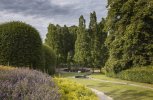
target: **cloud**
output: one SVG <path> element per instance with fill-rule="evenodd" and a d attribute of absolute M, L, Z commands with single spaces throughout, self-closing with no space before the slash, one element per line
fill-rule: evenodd
<path fill-rule="evenodd" d="M 50 17 L 54 15 L 56 16 L 57 15 L 61 15 L 70 13 L 71 10 L 66 10 L 71 8 L 71 6 L 67 6 L 61 7 L 62 6 L 52 4 L 49 0 L 1 0 L 0 3 L 0 9 L 2 10 L 6 10 L 10 12 L 19 13 L 26 15 L 34 15 L 46 17 Z"/>
<path fill-rule="evenodd" d="M 107 5 L 107 0 L 0 0 L 0 22 L 2 22 L 14 20 L 18 20 L 26 22 L 32 25 L 38 29 L 41 33 L 42 38 L 44 39 L 47 32 L 47 27 L 49 23 L 59 24 L 62 25 L 66 24 L 69 26 L 75 24 L 77 25 L 78 23 L 78 19 L 80 15 L 84 15 L 87 21 L 87 25 L 89 22 L 89 16 L 90 12 L 95 11 L 97 12 L 98 22 L 101 18 L 102 17 L 106 17 L 107 13 L 107 10 L 105 6 Z"/>

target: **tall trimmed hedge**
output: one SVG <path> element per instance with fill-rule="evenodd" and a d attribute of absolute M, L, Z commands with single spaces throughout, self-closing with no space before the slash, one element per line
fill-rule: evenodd
<path fill-rule="evenodd" d="M 42 42 L 39 34 L 37 30 L 31 26 L 22 22 L 16 21 L 17 22 L 13 21 L 15 22 L 9 22 L 1 24 L 0 25 L 0 65 L 8 65 L 20 67 L 24 66 L 25 67 L 31 67 L 35 69 L 39 67 L 40 67 L 44 66 L 43 53 L 42 46 Z"/>
<path fill-rule="evenodd" d="M 51 75 L 55 73 L 55 68 L 56 60 L 56 56 L 52 49 L 48 46 L 47 45 L 43 45 L 44 54 L 45 62 L 45 71 L 49 74 Z"/>

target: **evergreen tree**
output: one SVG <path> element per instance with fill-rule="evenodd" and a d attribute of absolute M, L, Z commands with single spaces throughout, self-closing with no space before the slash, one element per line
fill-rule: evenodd
<path fill-rule="evenodd" d="M 58 53 L 57 46 L 58 43 L 57 42 L 58 37 L 57 39 L 57 29 L 55 25 L 51 24 L 49 24 L 48 28 L 48 32 L 46 36 L 45 43 L 46 44 L 52 48 L 56 53 L 57 54 Z"/>
<path fill-rule="evenodd" d="M 98 33 L 97 38 L 99 42 L 98 43 L 100 44 L 96 44 L 99 46 L 99 49 L 97 49 L 97 59 L 95 60 L 98 60 L 94 62 L 96 62 L 97 66 L 100 70 L 101 72 L 101 68 L 104 67 L 106 62 L 108 58 L 108 50 L 106 46 L 105 47 L 105 43 L 107 36 L 107 34 L 104 30 L 105 20 L 103 17 L 101 21 L 98 25 Z"/>
<path fill-rule="evenodd" d="M 75 44 L 77 32 L 78 27 L 76 26 L 70 26 L 69 29 L 69 38 L 68 36 L 69 40 L 69 45 L 70 43 L 69 48 L 69 50 L 67 56 L 67 62 L 68 66 L 72 66 L 73 62 L 74 64 L 74 58 L 73 60 L 74 56 L 74 54 L 75 50 L 74 52 L 75 46 Z"/>
<path fill-rule="evenodd" d="M 151 0 L 109 0 L 109 5 L 108 3 L 109 10 L 107 18 L 106 23 L 105 29 L 108 31 L 109 35 L 106 41 L 106 44 L 109 49 L 109 58 L 106 65 L 106 69 L 108 73 L 117 73 L 125 69 L 136 66 L 144 66 L 153 64 L 153 39 L 152 41 L 153 35 L 153 27 L 152 29 L 153 21 L 153 1 Z"/>
<path fill-rule="evenodd" d="M 71 41 L 72 43 L 71 39 L 68 28 L 65 24 L 63 28 L 62 26 L 61 36 L 62 34 L 61 42 L 63 51 L 62 49 L 63 61 L 63 63 L 66 63 L 67 61 L 67 57 L 69 50 L 70 52 L 71 46 Z"/>
<path fill-rule="evenodd" d="M 72 52 L 73 57 L 74 56 L 75 42 L 77 37 L 77 33 L 78 27 L 76 26 L 71 26 L 70 28 L 69 26 L 69 31 L 70 39 L 71 43 L 70 41 L 71 45 L 70 46 L 70 51 L 68 52 Z"/>
<path fill-rule="evenodd" d="M 65 24 L 64 27 L 59 26 L 61 25 L 56 25 L 56 26 L 52 24 L 50 24 L 48 28 L 48 32 L 46 36 L 45 44 L 46 44 L 51 47 L 54 52 L 56 53 L 57 59 L 58 59 L 57 64 L 63 65 L 63 64 L 65 65 L 68 61 L 67 62 L 68 53 L 71 52 L 72 52 L 73 55 L 72 56 L 73 58 L 74 52 L 73 54 L 74 50 L 74 44 L 76 36 L 72 33 L 73 31 L 70 33 L 69 30 L 69 26 L 68 28 Z M 76 28 L 75 26 L 74 30 Z"/>
<path fill-rule="evenodd" d="M 106 60 L 107 56 L 105 55 L 107 55 L 107 51 L 105 46 L 104 44 L 106 37 L 107 34 L 103 31 L 104 25 L 105 23 L 104 18 L 98 25 L 97 22 L 96 12 L 94 10 L 94 12 L 90 14 L 90 22 L 89 26 L 90 40 L 91 38 L 90 42 L 91 46 L 90 48 L 91 52 L 91 61 L 93 69 L 95 68 L 99 68 L 101 70 L 102 67 L 104 67 Z"/>
<path fill-rule="evenodd" d="M 57 64 L 59 64 L 61 60 L 61 48 L 62 48 L 60 44 L 60 34 L 59 36 L 58 32 L 61 32 L 61 27 L 58 25 L 54 26 L 56 25 L 50 24 L 49 24 L 48 28 L 48 32 L 46 36 L 45 43 L 47 45 L 50 47 L 51 47 L 51 48 L 55 53 L 57 57 L 58 61 L 57 60 Z"/>
<path fill-rule="evenodd" d="M 90 18 L 89 29 L 90 37 L 90 41 L 91 47 L 90 45 L 91 55 L 91 64 L 93 68 L 93 69 L 98 66 L 97 64 L 99 63 L 98 58 L 98 56 L 100 56 L 99 52 L 100 54 L 99 50 L 100 52 L 100 47 L 99 49 L 100 45 L 100 41 L 97 39 L 99 39 L 98 34 L 98 29 L 97 20 L 96 13 L 94 12 L 92 13 L 90 13 Z"/>
<path fill-rule="evenodd" d="M 77 33 L 77 38 L 75 44 L 75 52 L 74 59 L 76 63 L 77 61 L 77 63 L 82 65 L 83 66 L 87 65 L 88 61 L 88 55 L 90 55 L 90 49 L 89 48 L 90 44 L 88 43 L 89 41 L 89 35 L 87 31 L 86 30 L 85 20 L 83 16 L 80 16 L 79 21 L 79 25 Z"/>

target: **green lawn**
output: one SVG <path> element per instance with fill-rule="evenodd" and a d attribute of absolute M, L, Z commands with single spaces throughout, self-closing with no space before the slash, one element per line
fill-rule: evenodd
<path fill-rule="evenodd" d="M 87 79 L 75 79 L 70 77 L 70 76 L 72 76 L 76 75 L 76 73 L 71 73 L 71 75 L 70 75 L 70 73 L 66 74 L 62 76 L 69 76 L 69 77 L 66 77 L 71 80 L 85 85 L 89 87 L 94 88 L 103 92 L 107 95 L 111 97 L 115 100 L 153 100 L 153 90 L 141 88 L 142 87 L 137 87 L 133 86 L 125 85 L 110 83 L 103 82 Z M 128 81 L 121 80 L 107 77 L 105 75 L 99 74 L 95 74 L 90 76 L 98 79 L 113 81 L 118 82 L 125 82 L 134 83 L 139 85 L 152 86 L 152 85 L 141 83 L 132 82 Z"/>
<path fill-rule="evenodd" d="M 129 81 L 123 80 L 116 78 L 114 78 L 108 77 L 102 74 L 94 74 L 90 75 L 90 77 L 98 79 L 111 81 L 114 82 L 123 82 L 131 84 L 135 84 L 139 85 L 146 86 L 153 88 L 153 84 L 142 83 Z"/>

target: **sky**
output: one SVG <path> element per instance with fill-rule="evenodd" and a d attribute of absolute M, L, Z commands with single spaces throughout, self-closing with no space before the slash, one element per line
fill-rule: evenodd
<path fill-rule="evenodd" d="M 68 26 L 74 25 L 78 25 L 78 20 L 81 14 L 82 15 L 85 17 L 87 25 L 89 23 L 90 13 L 91 12 L 96 11 L 98 21 L 100 21 L 102 17 L 106 18 L 107 12 L 106 6 L 107 4 L 107 0 L 0 0 L 0 23 L 2 23 L 10 21 L 21 21 L 26 22 L 26 23 L 31 25 L 37 29 L 40 33 L 42 39 L 44 40 L 45 37 L 47 32 L 47 28 L 49 24 L 50 23 L 54 24 L 58 24 L 62 26 L 66 24 Z"/>

